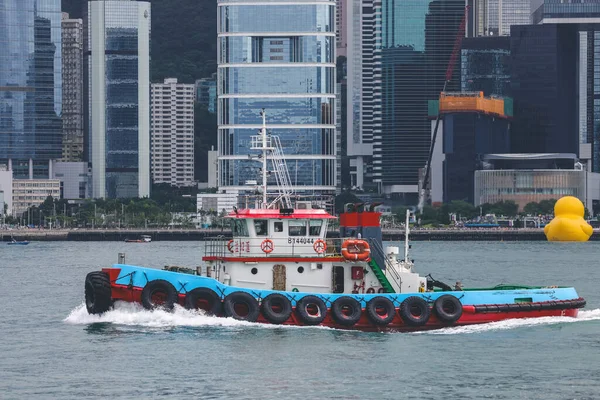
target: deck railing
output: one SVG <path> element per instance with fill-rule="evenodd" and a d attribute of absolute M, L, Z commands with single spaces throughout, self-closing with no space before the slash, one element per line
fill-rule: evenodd
<path fill-rule="evenodd" d="M 311 258 L 320 257 L 324 258 L 331 257 L 341 257 L 342 242 L 347 239 L 333 238 L 322 239 L 326 245 L 326 250 L 322 253 L 318 253 L 314 248 L 314 244 L 319 238 L 307 238 L 303 237 L 291 238 L 294 242 L 290 243 L 285 239 L 271 239 L 273 242 L 273 250 L 269 253 L 262 251 L 260 247 L 261 240 L 246 238 L 227 239 L 223 236 L 207 238 L 205 249 L 205 256 L 220 259 L 227 257 L 262 257 L 266 258 L 273 257 L 298 257 Z"/>

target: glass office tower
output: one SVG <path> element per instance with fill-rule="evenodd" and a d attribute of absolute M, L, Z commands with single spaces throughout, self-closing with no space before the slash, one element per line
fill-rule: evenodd
<path fill-rule="evenodd" d="M 529 0 L 467 0 L 466 2 L 470 7 L 470 17 L 467 26 L 467 37 L 493 36 L 509 36 L 511 27 L 515 25 L 526 25 L 531 23 L 531 6 Z"/>
<path fill-rule="evenodd" d="M 428 99 L 437 99 L 444 86 L 445 75 L 459 27 L 465 12 L 465 0 L 382 0 L 382 131 L 381 140 L 374 141 L 374 181 L 378 183 L 380 191 L 390 195 L 410 194 L 408 201 L 417 201 L 419 170 L 425 167 L 431 141 L 431 122 L 427 119 Z M 460 87 L 460 57 L 451 80 L 446 91 L 457 91 Z"/>
<path fill-rule="evenodd" d="M 280 137 L 292 184 L 297 192 L 334 192 L 336 186 L 335 101 L 335 0 L 289 1 L 250 0 L 242 2 L 231 0 L 218 0 L 218 183 L 221 190 L 228 189 L 247 190 L 246 182 L 259 179 L 261 163 L 249 159 L 256 152 L 250 151 L 250 136 L 255 135 L 261 126 L 260 110 L 265 108 L 269 130 Z"/>
<path fill-rule="evenodd" d="M 566 2 L 558 0 L 545 0 L 532 15 L 533 23 L 544 25 L 549 28 L 556 26 L 556 45 L 550 53 L 561 69 L 557 71 L 557 76 L 552 85 L 560 88 L 561 92 L 556 96 L 556 108 L 547 110 L 547 114 L 553 123 L 545 123 L 545 126 L 563 128 L 562 137 L 568 136 L 572 140 L 572 133 L 577 131 L 578 153 L 579 161 L 585 164 L 588 171 L 600 172 L 600 2 L 593 0 L 583 0 L 576 2 Z M 537 39 L 545 46 L 550 39 L 545 37 Z M 561 125 L 567 120 L 569 121 L 568 131 Z M 545 59 L 537 59 L 542 66 Z M 552 71 L 556 68 L 545 68 Z"/>
<path fill-rule="evenodd" d="M 48 178 L 50 174 L 49 167 L 49 160 L 61 158 L 62 154 L 62 83 L 61 74 L 62 68 L 61 45 L 61 0 L 0 0 L 0 163 L 12 169 L 14 178 Z"/>
<path fill-rule="evenodd" d="M 88 3 L 86 54 L 88 81 L 88 120 L 89 127 L 88 156 L 92 166 L 92 194 L 94 198 L 148 197 L 150 193 L 150 88 L 149 73 L 150 3 L 146 1 L 120 0 L 93 0 Z"/>

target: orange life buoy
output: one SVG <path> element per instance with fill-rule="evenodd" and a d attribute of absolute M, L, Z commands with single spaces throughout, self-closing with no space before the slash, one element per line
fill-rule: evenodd
<path fill-rule="evenodd" d="M 348 260 L 359 261 L 365 261 L 369 260 L 370 256 L 370 247 L 367 241 L 359 239 L 351 239 L 345 241 L 342 245 L 341 253 L 344 258 Z"/>
<path fill-rule="evenodd" d="M 260 246 L 260 247 L 263 252 L 267 254 L 271 253 L 273 251 L 274 247 L 273 241 L 269 239 L 264 239 Z"/>
<path fill-rule="evenodd" d="M 232 239 L 233 240 L 229 240 L 227 244 L 227 249 L 232 253 L 234 253 L 233 244 L 234 246 L 234 240 Z"/>
<path fill-rule="evenodd" d="M 313 247 L 314 251 L 319 254 L 323 254 L 326 251 L 327 247 L 326 243 L 323 240 L 319 239 L 314 242 Z"/>

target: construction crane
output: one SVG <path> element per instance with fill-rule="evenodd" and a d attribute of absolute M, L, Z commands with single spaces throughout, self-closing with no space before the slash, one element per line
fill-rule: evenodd
<path fill-rule="evenodd" d="M 470 6 L 466 5 L 464 15 L 458 30 L 453 49 L 447 68 L 442 93 L 445 92 L 447 85 L 451 80 L 456 62 L 458 58 L 461 47 L 462 41 L 465 36 L 466 23 Z M 426 200 L 427 188 L 430 172 L 432 157 L 436 140 L 440 119 L 440 113 L 438 109 L 433 136 L 431 142 L 430 149 L 424 175 L 423 182 L 419 195 L 418 210 L 420 214 L 422 214 L 424 205 Z"/>

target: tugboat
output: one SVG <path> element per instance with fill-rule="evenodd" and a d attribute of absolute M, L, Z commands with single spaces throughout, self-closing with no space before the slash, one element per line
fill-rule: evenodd
<path fill-rule="evenodd" d="M 201 310 L 207 314 L 260 323 L 305 326 L 320 326 L 368 331 L 414 331 L 493 322 L 513 318 L 560 316 L 577 317 L 578 310 L 586 304 L 573 287 L 501 285 L 488 288 L 463 288 L 459 282 L 453 288 L 428 276 L 420 276 L 409 258 L 409 212 L 406 216 L 404 251 L 402 258 L 398 246 L 383 247 L 379 213 L 374 206 L 347 204 L 339 219 L 340 225 L 339 239 L 328 238 L 328 224 L 337 217 L 311 202 L 294 201 L 289 176 L 278 136 L 267 133 L 264 109 L 262 113 L 263 124 L 259 134 L 252 137 L 252 149 L 261 151 L 262 171 L 262 198 L 255 201 L 254 206 L 235 209 L 229 214 L 233 238 L 227 239 L 220 237 L 205 242 L 204 266 L 195 270 L 177 267 L 158 269 L 122 264 L 89 273 L 85 280 L 85 301 L 89 314 L 101 314 L 110 310 L 115 301 L 135 302 L 150 310 L 159 308 L 170 310 L 176 305 Z M 269 166 L 275 179 L 277 191 L 269 194 L 267 183 Z"/>

